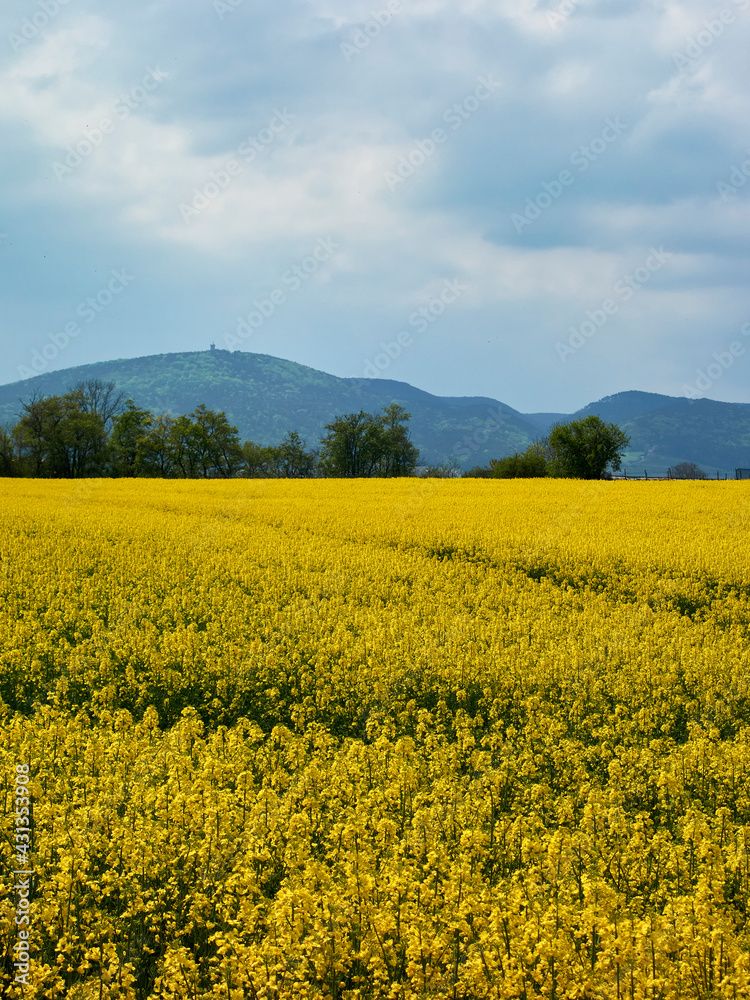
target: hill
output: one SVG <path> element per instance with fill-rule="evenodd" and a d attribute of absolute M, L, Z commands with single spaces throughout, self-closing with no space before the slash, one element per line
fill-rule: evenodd
<path fill-rule="evenodd" d="M 637 464 L 632 473 L 639 474 L 642 466 L 656 473 L 658 468 L 676 464 L 680 461 L 694 461 L 710 476 L 727 473 L 731 476 L 737 466 L 750 467 L 750 404 L 723 403 L 711 400 L 678 398 L 666 405 L 623 421 L 621 425 L 631 438 L 630 448 L 626 458 L 626 466 Z"/>
<path fill-rule="evenodd" d="M 289 430 L 297 430 L 311 448 L 327 433 L 324 426 L 339 414 L 362 410 L 375 413 L 395 400 L 412 414 L 410 425 L 412 442 L 419 448 L 423 464 L 437 464 L 455 457 L 464 469 L 489 462 L 491 458 L 524 449 L 539 433 L 518 411 L 487 397 L 438 397 L 403 382 L 383 379 L 340 378 L 291 361 L 249 352 L 215 350 L 203 352 L 173 353 L 99 363 L 48 373 L 0 387 L 0 424 L 15 423 L 21 410 L 20 401 L 38 395 L 62 394 L 75 383 L 94 378 L 112 382 L 138 405 L 158 413 L 188 413 L 201 403 L 212 409 L 224 410 L 242 438 L 262 444 L 278 444 Z"/>
<path fill-rule="evenodd" d="M 406 383 L 387 379 L 340 378 L 291 361 L 251 352 L 215 350 L 166 354 L 86 365 L 42 375 L 0 387 L 0 423 L 7 425 L 17 421 L 22 401 L 37 395 L 62 394 L 78 381 L 96 378 L 113 382 L 139 405 L 158 413 L 190 413 L 200 402 L 213 409 L 224 410 L 242 438 L 262 444 L 278 444 L 289 430 L 297 430 L 311 448 L 317 446 L 333 416 L 362 409 L 374 413 L 395 400 L 411 412 L 411 436 L 424 464 L 437 464 L 456 458 L 464 470 L 522 449 L 547 431 L 552 424 L 595 414 L 622 427 L 632 437 L 625 463 L 628 473 L 659 475 L 681 461 L 694 461 L 710 475 L 733 475 L 737 466 L 750 467 L 750 404 L 728 403 L 630 391 L 604 397 L 571 414 L 549 413 L 524 414 L 491 397 L 439 397 Z"/>

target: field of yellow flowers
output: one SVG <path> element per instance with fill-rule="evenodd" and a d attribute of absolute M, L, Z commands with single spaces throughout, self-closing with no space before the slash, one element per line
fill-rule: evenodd
<path fill-rule="evenodd" d="M 3 802 L 0 848 L 0 994 L 12 998 L 244 1000 L 404 998 L 598 1000 L 750 998 L 750 484 L 739 482 L 613 482 L 464 480 L 242 481 L 217 482 L 0 480 L 0 756 Z"/>

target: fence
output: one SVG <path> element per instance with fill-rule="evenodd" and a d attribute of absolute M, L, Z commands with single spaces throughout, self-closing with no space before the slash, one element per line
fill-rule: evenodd
<path fill-rule="evenodd" d="M 629 475 L 626 470 L 621 474 L 612 475 L 612 479 L 626 480 L 631 481 L 635 480 L 652 481 L 664 481 L 681 480 L 682 478 L 671 475 L 671 469 L 669 469 L 666 475 L 649 475 L 646 469 L 643 475 Z M 745 478 L 750 479 L 750 469 L 736 469 L 736 479 Z M 728 473 L 723 473 L 723 475 L 717 470 L 715 480 L 728 479 Z M 703 479 L 711 479 L 711 476 L 705 475 Z"/>
<path fill-rule="evenodd" d="M 746 468 L 736 468 L 735 473 L 735 477 L 737 480 L 744 479 L 750 479 L 750 469 Z"/>
<path fill-rule="evenodd" d="M 632 475 L 625 472 L 621 474 L 613 474 L 613 479 L 619 479 L 631 481 L 637 480 L 660 481 L 665 481 L 672 478 L 670 475 L 649 475 L 645 469 L 644 471 L 645 475 Z"/>

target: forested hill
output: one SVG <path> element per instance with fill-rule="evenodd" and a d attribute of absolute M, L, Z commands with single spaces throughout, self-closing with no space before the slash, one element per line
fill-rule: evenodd
<path fill-rule="evenodd" d="M 262 444 L 278 444 L 288 431 L 297 430 L 311 448 L 325 435 L 324 426 L 337 415 L 362 410 L 376 413 L 395 400 L 413 414 L 410 424 L 412 442 L 420 449 L 422 464 L 439 464 L 456 457 L 464 470 L 523 449 L 557 421 L 595 414 L 622 427 L 631 438 L 625 464 L 630 474 L 665 474 L 667 467 L 686 460 L 698 463 L 711 477 L 718 471 L 732 475 L 736 466 L 750 467 L 750 404 L 725 403 L 633 391 L 608 396 L 572 414 L 550 413 L 522 414 L 503 403 L 488 397 L 437 397 L 404 382 L 381 379 L 339 378 L 288 360 L 247 352 L 219 350 L 165 354 L 86 365 L 46 374 L 0 387 L 0 424 L 15 424 L 21 409 L 20 401 L 36 395 L 54 395 L 66 392 L 77 382 L 95 378 L 112 382 L 138 405 L 157 413 L 186 414 L 202 403 L 212 409 L 225 411 L 243 439 Z"/>
<path fill-rule="evenodd" d="M 155 413 L 186 414 L 202 403 L 211 409 L 224 410 L 231 423 L 237 426 L 241 439 L 263 444 L 279 444 L 288 431 L 297 430 L 310 447 L 316 447 L 326 432 L 323 426 L 339 414 L 361 411 L 377 412 L 395 400 L 413 414 L 409 424 L 413 443 L 419 448 L 423 464 L 439 464 L 455 456 L 463 468 L 488 463 L 491 458 L 521 450 L 539 435 L 535 427 L 511 408 L 493 399 L 480 397 L 439 398 L 403 382 L 381 379 L 339 378 L 288 360 L 248 352 L 216 350 L 158 355 L 86 365 L 50 373 L 0 387 L 0 424 L 15 424 L 21 409 L 19 400 L 64 393 L 77 382 L 95 378 L 112 382 L 138 405 Z"/>
<path fill-rule="evenodd" d="M 718 472 L 733 475 L 736 467 L 750 468 L 750 404 L 720 402 L 708 399 L 691 399 L 630 390 L 605 397 L 568 416 L 557 414 L 531 414 L 525 415 L 543 434 L 555 420 L 579 419 L 593 414 L 619 426 L 632 438 L 626 454 L 625 467 L 631 475 L 643 475 L 644 471 L 658 476 L 669 466 L 684 461 L 696 462 L 711 477 Z"/>

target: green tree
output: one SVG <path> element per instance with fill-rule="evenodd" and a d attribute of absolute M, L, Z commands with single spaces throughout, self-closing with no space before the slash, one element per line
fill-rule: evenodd
<path fill-rule="evenodd" d="M 418 460 L 418 451 L 409 440 L 407 422 L 411 415 L 396 403 L 384 408 L 382 413 L 375 415 L 363 411 L 336 417 L 332 423 L 325 425 L 330 434 L 322 440 L 320 468 L 324 475 L 343 477 L 400 476 L 413 474 Z"/>
<path fill-rule="evenodd" d="M 390 403 L 378 418 L 382 429 L 382 455 L 380 463 L 380 474 L 388 477 L 413 475 L 419 458 L 419 452 L 409 439 L 408 422 L 412 415 L 397 403 Z"/>
<path fill-rule="evenodd" d="M 92 410 L 87 410 L 84 403 L 73 394 L 69 394 L 63 397 L 63 418 L 58 428 L 56 453 L 57 464 L 55 474 L 66 477 L 76 478 L 101 474 L 106 458 L 107 436 L 103 418 Z"/>
<path fill-rule="evenodd" d="M 549 470 L 552 474 L 589 480 L 601 478 L 608 469 L 619 470 L 622 464 L 622 453 L 631 440 L 617 425 L 603 422 L 598 416 L 592 415 L 569 423 L 555 425 L 549 433 L 548 444 L 553 456 Z"/>
<path fill-rule="evenodd" d="M 31 476 L 72 478 L 98 474 L 102 470 L 106 455 L 107 438 L 103 416 L 88 407 L 81 392 L 74 390 L 62 396 L 36 397 L 22 404 L 24 412 L 16 428 L 16 437 L 26 473 Z"/>
<path fill-rule="evenodd" d="M 153 424 L 153 415 L 147 410 L 140 409 L 135 406 L 132 399 L 127 399 L 125 411 L 114 419 L 112 432 L 110 438 L 110 469 L 115 476 L 133 477 L 145 475 L 151 471 L 150 466 L 151 450 L 149 446 L 149 432 Z"/>
<path fill-rule="evenodd" d="M 16 448 L 16 442 L 13 429 L 9 429 L 4 427 L 0 427 L 0 477 L 11 477 L 21 474 L 21 468 L 18 460 Z"/>
<path fill-rule="evenodd" d="M 22 402 L 23 413 L 14 430 L 20 456 L 26 475 L 36 478 L 42 477 L 50 474 L 50 453 L 52 446 L 50 440 L 58 421 L 60 397 L 43 397 L 35 395 L 27 402 Z"/>
<path fill-rule="evenodd" d="M 230 478 L 236 475 L 242 464 L 242 453 L 237 427 L 230 424 L 224 411 L 215 412 L 201 403 L 190 415 L 197 429 L 197 437 L 200 441 L 201 453 L 200 467 L 201 475 L 206 478 Z"/>
<path fill-rule="evenodd" d="M 182 414 L 173 420 L 169 433 L 169 443 L 173 460 L 175 474 L 183 478 L 196 478 L 198 474 L 203 448 L 201 440 L 196 427 L 188 415 Z"/>
<path fill-rule="evenodd" d="M 333 421 L 324 427 L 330 432 L 321 442 L 321 468 L 325 475 L 340 477 L 363 477 L 372 476 L 377 468 L 383 449 L 382 429 L 371 414 L 362 411 L 335 417 Z"/>
<path fill-rule="evenodd" d="M 270 446 L 263 446 L 251 441 L 245 441 L 242 446 L 242 475 L 248 478 L 273 478 L 278 476 L 277 448 Z"/>
<path fill-rule="evenodd" d="M 274 462 L 278 475 L 284 478 L 311 478 L 315 472 L 317 457 L 316 452 L 306 450 L 305 443 L 296 431 L 289 432 L 281 444 L 274 449 Z"/>
<path fill-rule="evenodd" d="M 172 440 L 172 429 L 176 419 L 167 414 L 161 414 L 154 417 L 146 430 L 142 444 L 143 458 L 142 467 L 146 474 L 159 478 L 170 478 L 176 475 L 176 470 Z"/>
<path fill-rule="evenodd" d="M 230 425 L 223 411 L 217 412 L 206 408 L 205 404 L 200 404 L 191 414 L 178 416 L 170 428 L 169 439 L 172 448 L 174 465 L 183 478 L 230 478 L 240 470 L 242 463 L 242 450 L 237 434 L 237 428 Z"/>

